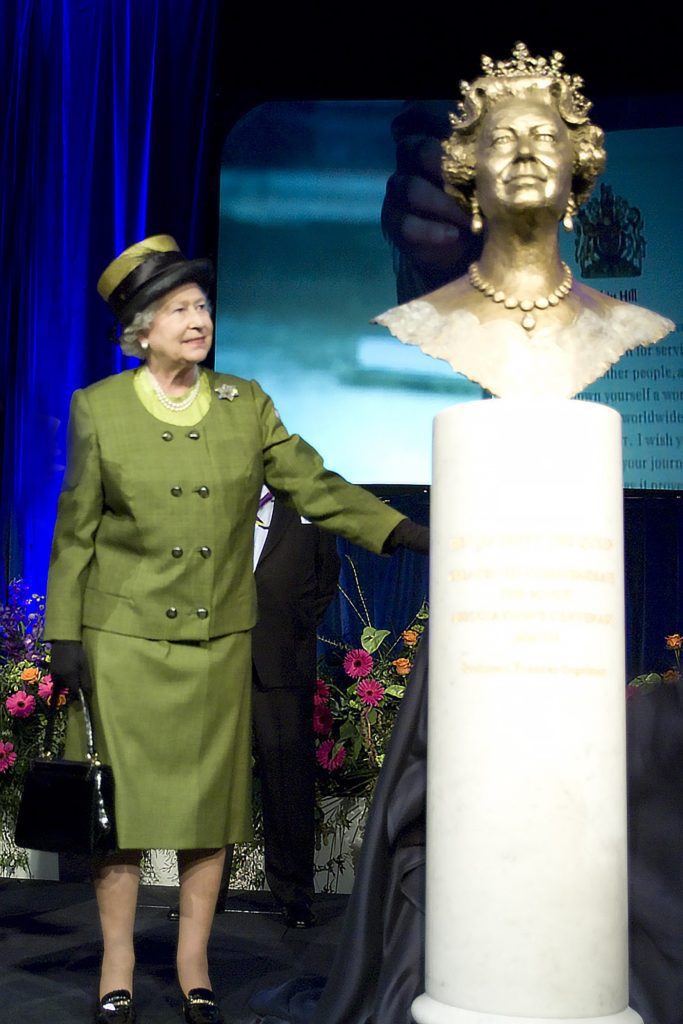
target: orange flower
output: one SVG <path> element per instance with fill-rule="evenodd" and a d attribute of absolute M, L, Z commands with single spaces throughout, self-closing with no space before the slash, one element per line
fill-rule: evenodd
<path fill-rule="evenodd" d="M 392 662 L 393 665 L 397 673 L 402 676 L 408 675 L 411 669 L 411 665 L 409 659 L 405 658 L 398 658 Z"/>
<path fill-rule="evenodd" d="M 662 674 L 662 679 L 664 683 L 668 683 L 670 684 L 679 682 L 680 676 L 680 672 L 675 669 L 669 669 Z"/>
<path fill-rule="evenodd" d="M 36 667 L 32 666 L 22 670 L 20 678 L 24 681 L 32 682 L 40 677 L 40 672 Z"/>
<path fill-rule="evenodd" d="M 668 649 L 679 650 L 683 647 L 683 635 L 676 633 L 665 637 L 665 644 Z"/>
<path fill-rule="evenodd" d="M 411 629 L 407 629 L 403 631 L 402 636 L 404 642 L 406 646 L 411 647 L 415 646 L 417 642 L 418 638 L 417 632 Z"/>

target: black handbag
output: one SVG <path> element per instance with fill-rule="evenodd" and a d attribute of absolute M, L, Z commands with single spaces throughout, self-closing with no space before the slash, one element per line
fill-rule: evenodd
<path fill-rule="evenodd" d="M 114 780 L 111 768 L 100 763 L 95 747 L 90 712 L 85 694 L 79 690 L 86 732 L 87 762 L 56 759 L 49 753 L 55 715 L 48 718 L 42 757 L 32 760 L 25 778 L 15 829 L 15 842 L 19 847 L 49 852 L 100 855 L 111 852 L 117 848 L 114 808 Z"/>

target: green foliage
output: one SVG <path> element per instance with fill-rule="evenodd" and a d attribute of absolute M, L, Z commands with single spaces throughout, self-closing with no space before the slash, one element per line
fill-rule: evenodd
<path fill-rule="evenodd" d="M 664 641 L 665 648 L 673 654 L 674 664 L 670 667 L 660 672 L 650 672 L 639 675 L 630 680 L 626 689 L 627 700 L 637 695 L 650 692 L 660 685 L 674 685 L 680 682 L 681 676 L 681 651 L 683 647 L 683 637 L 679 632 L 665 636 Z"/>
<path fill-rule="evenodd" d="M 49 649 L 43 640 L 44 597 L 30 593 L 21 580 L 14 580 L 10 586 L 8 603 L 0 608 L 0 874 L 11 875 L 18 869 L 28 869 L 28 854 L 14 844 L 14 830 L 25 776 L 32 760 L 43 753 L 48 713 L 52 714 L 53 689 L 49 669 Z M 66 723 L 66 696 L 62 693 L 57 696 L 58 704 L 50 751 L 54 755 L 61 753 Z"/>
<path fill-rule="evenodd" d="M 320 638 L 328 648 L 319 661 L 314 710 L 314 726 L 316 733 L 316 756 L 319 768 L 318 789 L 320 797 L 355 795 L 370 799 L 384 757 L 428 615 L 426 601 L 422 604 L 403 630 L 394 635 L 387 628 L 378 628 L 372 624 L 354 563 L 349 559 L 358 595 L 354 601 L 340 586 L 341 593 L 360 621 L 359 642 L 357 646 L 338 639 Z"/>

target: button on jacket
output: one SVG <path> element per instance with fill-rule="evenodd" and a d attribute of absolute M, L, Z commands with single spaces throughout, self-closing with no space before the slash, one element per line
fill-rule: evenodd
<path fill-rule="evenodd" d="M 297 435 L 288 435 L 269 398 L 256 382 L 206 371 L 213 395 L 209 413 L 190 431 L 175 426 L 172 431 L 146 411 L 134 392 L 133 371 L 124 371 L 73 394 L 69 425 L 69 458 L 53 541 L 44 632 L 48 639 L 80 639 L 82 626 L 151 639 L 202 640 L 252 628 L 257 616 L 252 563 L 253 529 L 262 482 L 305 517 L 377 553 L 402 516 L 365 490 L 326 470 L 319 455 Z M 235 387 L 239 393 L 230 402 L 213 393 L 221 384 Z"/>

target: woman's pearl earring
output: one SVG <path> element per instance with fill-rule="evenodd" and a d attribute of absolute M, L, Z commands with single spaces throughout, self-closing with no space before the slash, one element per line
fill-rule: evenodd
<path fill-rule="evenodd" d="M 473 234 L 480 234 L 483 229 L 483 221 L 480 210 L 476 193 L 473 193 L 471 200 L 471 210 L 472 214 L 470 227 Z"/>
<path fill-rule="evenodd" d="M 568 232 L 573 231 L 573 223 L 572 216 L 576 213 L 577 207 L 576 200 L 572 192 L 570 193 L 568 198 L 565 212 L 562 221 L 564 229 Z"/>
<path fill-rule="evenodd" d="M 140 341 L 140 346 L 143 350 L 147 350 L 149 346 L 149 342 L 145 340 L 141 340 L 143 341 Z"/>

